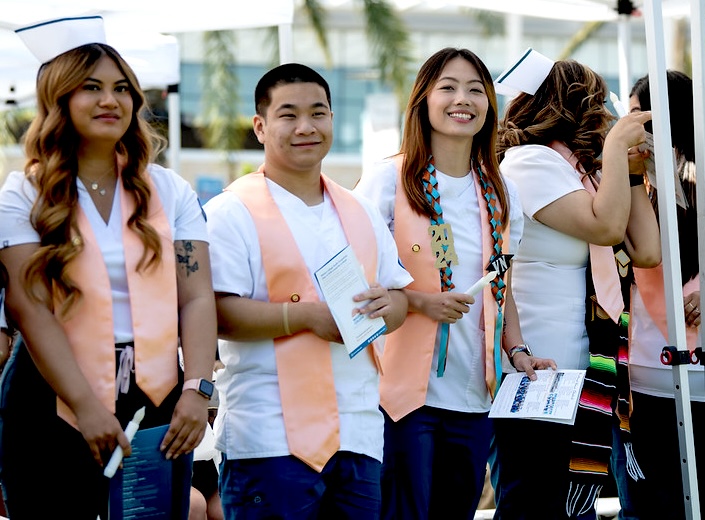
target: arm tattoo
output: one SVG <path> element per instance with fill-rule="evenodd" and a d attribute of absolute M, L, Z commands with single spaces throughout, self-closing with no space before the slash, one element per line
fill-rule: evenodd
<path fill-rule="evenodd" d="M 199 268 L 198 262 L 193 259 L 193 254 L 196 248 L 192 241 L 178 241 L 175 245 L 175 249 L 177 268 L 181 268 L 185 269 L 187 277 L 192 273 L 195 273 Z"/>

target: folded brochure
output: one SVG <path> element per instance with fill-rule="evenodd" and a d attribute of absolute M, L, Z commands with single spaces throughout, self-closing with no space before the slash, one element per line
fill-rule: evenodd
<path fill-rule="evenodd" d="M 532 382 L 524 372 L 513 373 L 506 375 L 494 400 L 489 414 L 490 418 L 518 418 L 542 420 L 566 424 L 574 424 L 586 370 L 549 370 L 536 370 L 537 380 Z"/>
<path fill-rule="evenodd" d="M 371 318 L 365 314 L 354 314 L 355 309 L 363 306 L 368 302 L 356 302 L 352 300 L 354 296 L 366 291 L 369 287 L 362 268 L 351 246 L 348 245 L 333 257 L 315 272 L 315 277 L 341 334 L 345 346 L 351 359 L 353 357 L 386 331 L 386 325 L 383 318 Z"/>

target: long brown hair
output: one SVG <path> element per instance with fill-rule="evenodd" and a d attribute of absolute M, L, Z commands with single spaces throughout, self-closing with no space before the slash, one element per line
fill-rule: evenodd
<path fill-rule="evenodd" d="M 82 249 L 81 240 L 72 241 L 72 236 L 80 236 L 76 218 L 78 195 L 76 184 L 78 147 L 79 137 L 71 121 L 68 105 L 70 97 L 92 71 L 100 58 L 107 56 L 114 62 L 128 81 L 133 102 L 132 120 L 128 129 L 116 146 L 116 153 L 127 159 L 121 174 L 123 188 L 135 198 L 135 209 L 127 224 L 140 238 L 145 247 L 137 269 L 145 269 L 159 262 L 161 255 L 161 243 L 156 231 L 147 221 L 149 201 L 151 194 L 148 182 L 142 175 L 163 142 L 141 114 L 146 102 L 134 72 L 113 48 L 104 44 L 88 44 L 64 53 L 42 66 L 37 77 L 37 115 L 28 129 L 25 142 L 26 161 L 25 174 L 38 192 L 31 213 L 31 221 L 40 237 L 40 247 L 30 258 L 24 274 L 24 287 L 35 300 L 44 301 L 47 295 L 55 294 L 62 302 L 62 311 L 66 312 L 80 298 L 80 290 L 67 274 L 66 266 Z"/>
<path fill-rule="evenodd" d="M 613 118 L 607 111 L 604 106 L 608 91 L 606 83 L 603 78 L 587 67 L 573 60 L 562 60 L 555 63 L 548 76 L 533 96 L 522 92 L 512 100 L 507 107 L 499 129 L 499 142 L 498 151 L 501 158 L 509 147 L 527 144 L 547 145 L 554 141 L 561 141 L 571 150 L 586 173 L 591 175 L 601 168 L 600 157 L 609 125 Z"/>
<path fill-rule="evenodd" d="M 463 58 L 473 66 L 480 75 L 489 101 L 485 123 L 479 132 L 474 136 L 471 153 L 471 160 L 475 160 L 482 169 L 487 181 L 493 186 L 502 211 L 501 222 L 503 226 L 508 222 L 509 208 L 509 201 L 499 169 L 496 148 L 498 115 L 496 97 L 492 78 L 487 68 L 480 58 L 469 50 L 447 47 L 433 54 L 421 67 L 415 80 L 406 110 L 404 128 L 400 152 L 404 157 L 402 172 L 402 184 L 411 206 L 417 213 L 431 217 L 432 209 L 425 196 L 421 179 L 431 153 L 430 137 L 432 128 L 429 120 L 427 98 L 448 62 L 457 57 Z"/>

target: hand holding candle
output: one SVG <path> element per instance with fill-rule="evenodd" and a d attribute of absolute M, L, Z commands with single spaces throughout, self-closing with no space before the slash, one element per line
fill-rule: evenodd
<path fill-rule="evenodd" d="M 474 297 L 477 294 L 497 276 L 497 271 L 491 271 L 486 275 L 484 276 L 476 282 L 468 289 L 464 293 Z"/>
<path fill-rule="evenodd" d="M 113 452 L 111 457 L 103 472 L 105 477 L 112 478 L 117 470 L 123 458 L 123 452 L 122 448 L 119 444 Z M 145 406 L 136 411 L 132 419 L 128 424 L 124 432 L 129 442 L 131 442 L 139 427 L 139 425 L 145 414 Z"/>
<path fill-rule="evenodd" d="M 610 99 L 615 110 L 619 118 L 621 118 L 627 115 L 627 111 L 617 95 L 613 92 L 610 92 Z"/>

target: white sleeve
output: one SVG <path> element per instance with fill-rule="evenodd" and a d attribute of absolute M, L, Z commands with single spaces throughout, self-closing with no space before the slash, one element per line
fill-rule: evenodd
<path fill-rule="evenodd" d="M 516 254 L 523 233 L 524 225 L 524 217 L 520 199 L 516 185 L 511 179 L 506 178 L 504 179 L 509 198 L 510 212 L 509 216 L 510 234 L 510 239 L 509 250 L 510 254 Z"/>
<path fill-rule="evenodd" d="M 397 176 L 398 175 L 395 161 L 391 159 L 387 159 L 374 163 L 364 170 L 360 180 L 353 190 L 357 194 L 362 195 L 378 208 L 386 225 L 393 231 L 394 212 Z"/>
<path fill-rule="evenodd" d="M 32 225 L 30 219 L 31 210 L 36 196 L 36 190 L 26 178 L 23 172 L 15 171 L 9 174 L 0 192 L 0 246 L 3 248 L 21 244 L 34 243 L 40 243 L 40 237 Z"/>
<path fill-rule="evenodd" d="M 516 183 L 523 212 L 532 220 L 537 212 L 551 203 L 572 192 L 584 189 L 576 171 L 559 153 L 549 147 L 536 145 L 525 145 L 508 149 L 500 166 L 502 174 Z"/>
<path fill-rule="evenodd" d="M 214 291 L 224 293 L 234 294 L 244 297 L 252 298 L 254 294 L 255 276 L 250 258 L 260 258 L 259 242 L 254 224 L 246 208 L 235 194 L 226 190 L 207 202 L 204 208 L 208 219 L 207 226 L 209 235 L 211 263 Z"/>
<path fill-rule="evenodd" d="M 206 217 L 195 192 L 189 183 L 173 171 L 157 165 L 149 165 L 149 171 L 159 193 L 160 198 L 165 210 L 173 223 L 173 232 L 174 240 L 196 240 L 208 242 L 208 231 L 206 225 Z"/>

